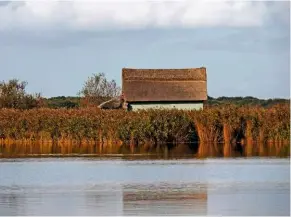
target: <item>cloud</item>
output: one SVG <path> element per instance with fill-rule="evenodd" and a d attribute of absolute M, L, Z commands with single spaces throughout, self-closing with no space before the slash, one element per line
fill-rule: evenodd
<path fill-rule="evenodd" d="M 199 0 L 186 1 L 182 0 L 178 1 L 164 1 L 166 0 L 154 1 L 139 0 L 131 1 L 109 1 L 111 0 L 103 1 L 82 1 L 78 0 L 66 2 L 62 1 L 33 1 L 32 0 L 19 2 L 13 1 L 0 5 L 0 30 L 15 29 L 31 30 L 38 29 L 59 29 L 82 30 L 125 29 L 164 28 L 174 27 L 189 28 L 202 27 L 225 26 L 229 27 L 256 26 L 263 26 L 269 13 L 267 2 L 237 1 L 215 1 Z"/>

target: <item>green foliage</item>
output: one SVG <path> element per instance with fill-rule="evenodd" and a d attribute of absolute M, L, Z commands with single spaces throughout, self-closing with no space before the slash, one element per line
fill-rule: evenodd
<path fill-rule="evenodd" d="M 288 99 L 281 99 L 277 98 L 273 99 L 260 99 L 253 97 L 249 96 L 245 97 L 224 97 L 226 96 L 215 98 L 208 96 L 208 99 L 206 103 L 206 106 L 211 107 L 211 106 L 224 105 L 228 105 L 230 104 L 240 106 L 253 106 L 270 107 L 275 105 L 284 103 L 289 104 L 290 104 L 290 100 Z"/>
<path fill-rule="evenodd" d="M 58 108 L 79 108 L 80 106 L 80 97 L 70 97 L 60 96 L 58 97 L 54 97 L 46 99 L 44 99 L 44 101 L 45 107 L 57 109 Z"/>

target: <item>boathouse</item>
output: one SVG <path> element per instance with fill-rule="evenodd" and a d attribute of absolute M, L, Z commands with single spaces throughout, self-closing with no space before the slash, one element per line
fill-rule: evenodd
<path fill-rule="evenodd" d="M 122 68 L 122 89 L 125 99 L 128 104 L 129 109 L 134 111 L 139 109 L 162 108 L 170 109 L 174 108 L 179 109 L 185 109 L 189 110 L 194 109 L 203 109 L 203 105 L 207 98 L 207 79 L 206 70 L 205 66 L 200 68 L 174 69 L 144 69 Z"/>

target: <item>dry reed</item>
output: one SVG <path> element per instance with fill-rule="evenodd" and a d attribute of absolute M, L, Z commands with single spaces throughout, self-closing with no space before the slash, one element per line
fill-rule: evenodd
<path fill-rule="evenodd" d="M 89 152 L 96 149 L 101 153 L 104 149 L 115 150 L 127 145 L 133 153 L 136 148 L 150 149 L 163 147 L 191 141 L 194 133 L 199 141 L 198 154 L 202 156 L 208 153 L 230 156 L 237 144 L 241 144 L 247 156 L 256 153 L 262 154 L 273 149 L 279 150 L 290 146 L 290 110 L 289 105 L 277 105 L 270 108 L 237 107 L 228 105 L 230 107 L 214 107 L 205 109 L 201 111 L 161 110 L 152 110 L 133 112 L 128 112 L 121 110 L 105 111 L 94 108 L 78 109 L 34 109 L 28 110 L 0 109 L 0 131 L 1 143 L 7 144 L 24 143 L 28 146 L 36 143 L 42 144 L 41 148 L 61 143 L 65 153 L 70 151 L 79 143 Z"/>

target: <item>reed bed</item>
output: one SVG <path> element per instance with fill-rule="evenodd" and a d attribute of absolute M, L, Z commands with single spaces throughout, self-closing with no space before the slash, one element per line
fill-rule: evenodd
<path fill-rule="evenodd" d="M 0 109 L 0 135 L 2 144 L 25 144 L 29 147 L 36 144 L 45 144 L 45 148 L 53 144 L 58 144 L 68 153 L 72 147 L 81 146 L 93 151 L 100 152 L 105 149 L 113 152 L 126 146 L 132 153 L 137 149 L 145 151 L 155 149 L 167 149 L 183 143 L 189 143 L 197 147 L 197 153 L 201 156 L 208 154 L 231 156 L 233 151 L 241 148 L 247 156 L 256 153 L 262 154 L 272 150 L 290 150 L 290 107 L 286 104 L 274 106 L 270 108 L 254 107 L 237 107 L 232 105 L 207 108 L 201 111 L 163 110 L 143 110 L 136 112 L 129 112 L 121 110 L 101 110 L 94 108 L 70 109 L 50 109 L 46 108 L 26 110 L 6 109 Z"/>

